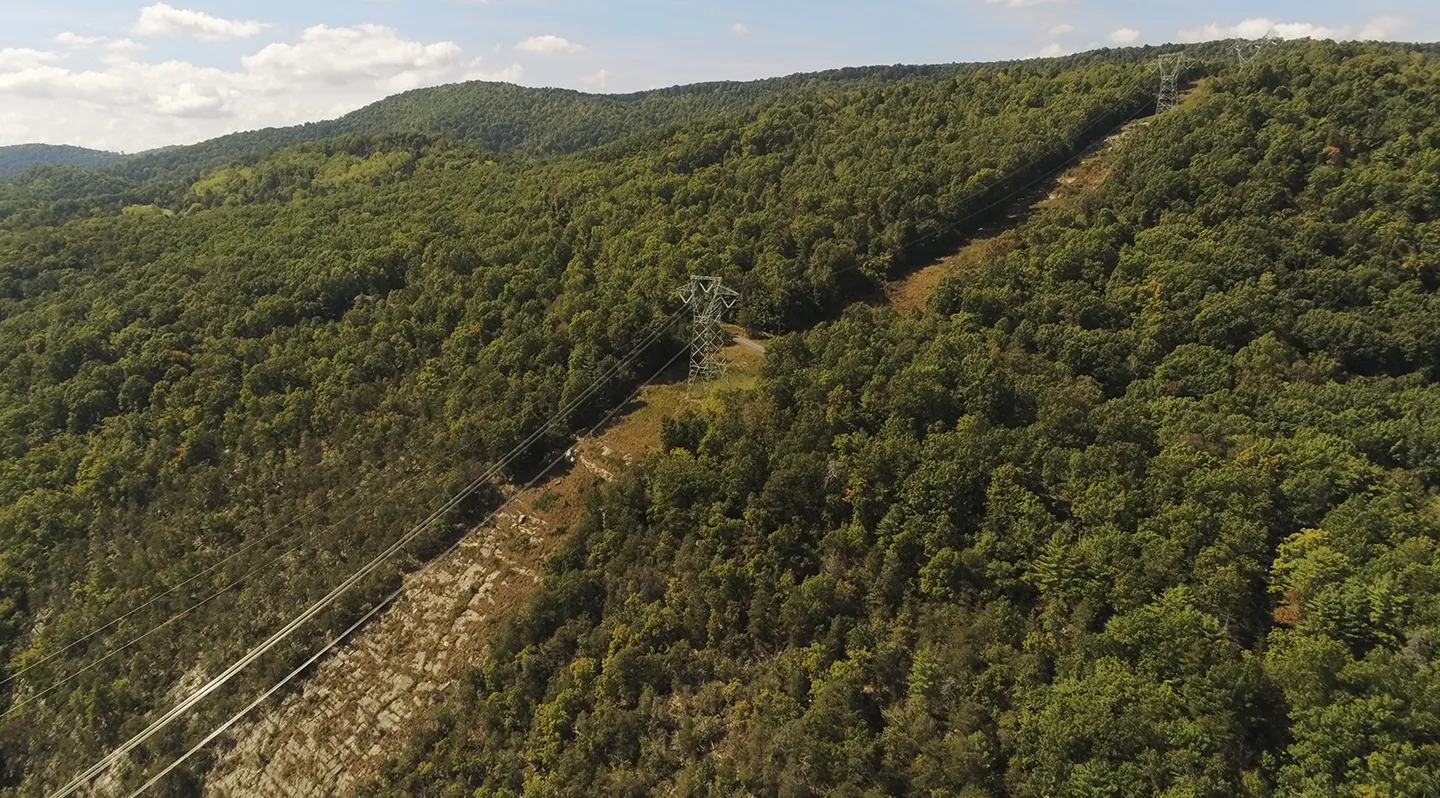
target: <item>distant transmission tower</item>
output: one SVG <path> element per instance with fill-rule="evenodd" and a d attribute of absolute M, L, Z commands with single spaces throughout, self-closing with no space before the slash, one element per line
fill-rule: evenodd
<path fill-rule="evenodd" d="M 1273 40 L 1268 37 L 1255 40 L 1249 40 L 1241 39 L 1236 41 L 1233 48 L 1236 54 L 1237 60 L 1242 64 L 1247 64 L 1253 61 Z"/>
<path fill-rule="evenodd" d="M 1158 69 L 1160 76 L 1160 85 L 1156 102 L 1157 114 L 1162 114 L 1178 106 L 1179 102 L 1179 78 L 1187 63 L 1185 53 L 1172 53 L 1159 56 Z"/>
<path fill-rule="evenodd" d="M 739 294 L 725 286 L 720 277 L 692 276 L 689 283 L 681 290 L 681 298 L 691 310 L 693 321 L 688 390 L 692 396 L 705 385 L 713 382 L 723 374 L 726 363 L 718 356 L 725 343 L 725 335 L 720 326 L 724 313 L 736 304 Z"/>

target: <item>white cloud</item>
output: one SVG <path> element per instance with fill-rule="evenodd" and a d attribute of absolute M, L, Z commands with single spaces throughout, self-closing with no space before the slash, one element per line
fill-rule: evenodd
<path fill-rule="evenodd" d="M 63 59 L 63 55 L 59 53 L 28 48 L 0 48 L 0 70 L 23 70 L 32 69 Z"/>
<path fill-rule="evenodd" d="M 469 66 L 468 70 L 461 76 L 461 80 L 470 81 L 481 81 L 515 83 L 520 83 L 524 77 L 524 70 L 521 64 L 513 63 L 509 66 L 499 70 L 492 71 L 485 69 L 483 63 L 484 59 L 476 57 Z"/>
<path fill-rule="evenodd" d="M 742 23 L 738 22 L 731 26 L 732 33 L 739 35 L 745 35 L 750 32 L 749 27 Z"/>
<path fill-rule="evenodd" d="M 1178 34 L 1183 41 L 1201 41 L 1232 38 L 1255 39 L 1270 37 L 1285 39 L 1309 38 L 1318 39 L 1343 39 L 1382 40 L 1391 39 L 1406 32 L 1409 22 L 1402 18 L 1391 16 L 1379 16 L 1348 25 L 1330 27 L 1306 22 L 1282 22 L 1265 17 L 1249 18 L 1233 24 L 1212 23 L 1198 28 L 1181 30 Z"/>
<path fill-rule="evenodd" d="M 162 116 L 215 116 L 225 113 L 228 104 L 240 91 L 238 76 L 212 68 L 204 68 L 177 61 L 149 64 L 129 61 L 111 66 L 104 71 L 89 70 L 75 71 L 53 66 L 40 67 L 0 74 L 0 93 L 41 100 L 79 102 L 96 106 L 139 111 Z"/>
<path fill-rule="evenodd" d="M 576 53 L 585 50 L 584 46 L 562 37 L 547 34 L 539 36 L 533 36 L 523 40 L 515 45 L 515 49 L 524 52 L 542 55 L 561 53 Z"/>
<path fill-rule="evenodd" d="M 595 73 L 584 76 L 580 78 L 580 82 L 587 87 L 593 89 L 603 89 L 607 86 L 612 73 L 605 69 L 601 69 Z"/>
<path fill-rule="evenodd" d="M 85 43 L 98 51 L 99 60 L 83 67 L 71 67 L 64 52 L 21 49 L 0 49 L 0 144 L 33 141 L 76 144 L 128 151 L 201 139 L 239 130 L 290 124 L 336 116 L 399 91 L 465 78 L 516 82 L 524 76 L 519 64 L 488 72 L 479 59 L 470 59 L 452 42 L 421 43 L 385 26 L 309 27 L 295 41 L 273 43 L 242 58 L 236 68 L 204 67 L 178 60 L 150 63 L 136 58 L 136 43 L 125 39 Z"/>
<path fill-rule="evenodd" d="M 284 80 L 314 80 L 330 83 L 342 83 L 366 79 L 393 79 L 403 73 L 433 74 L 437 76 L 461 66 L 462 50 L 456 43 L 446 41 L 427 45 L 405 38 L 394 29 L 379 25 L 366 24 L 348 28 L 317 25 L 303 31 L 299 43 L 273 43 L 254 54 L 241 59 L 245 71 L 254 75 Z"/>
<path fill-rule="evenodd" d="M 1075 31 L 1075 27 L 1068 23 L 1063 23 L 1051 27 L 1048 31 L 1049 37 L 1058 37 L 1067 35 Z"/>
<path fill-rule="evenodd" d="M 53 37 L 52 41 L 63 46 L 76 49 L 89 47 L 105 41 L 105 37 L 93 36 L 83 36 L 69 31 L 65 31 Z"/>
<path fill-rule="evenodd" d="M 143 45 L 129 39 L 113 39 L 102 36 L 84 36 L 67 31 L 53 37 L 52 41 L 72 51 L 99 51 L 101 59 L 108 61 L 135 53 L 145 49 Z"/>
<path fill-rule="evenodd" d="M 1133 28 L 1121 28 L 1108 33 L 1107 38 L 1110 42 L 1120 44 L 1133 44 L 1141 38 L 1141 32 Z"/>
<path fill-rule="evenodd" d="M 135 33 L 146 36 L 189 36 L 205 41 L 220 41 L 255 36 L 269 26 L 257 21 L 229 20 L 198 11 L 176 8 L 162 2 L 141 8 L 139 20 L 130 28 Z"/>
<path fill-rule="evenodd" d="M 1025 57 L 1030 58 L 1044 58 L 1061 56 L 1067 54 L 1065 49 L 1059 42 L 1053 42 L 1046 45 L 1036 52 Z"/>
<path fill-rule="evenodd" d="M 140 51 L 146 48 L 142 45 L 130 39 L 119 39 L 117 40 L 105 40 L 102 46 L 103 49 L 111 53 L 131 53 Z"/>

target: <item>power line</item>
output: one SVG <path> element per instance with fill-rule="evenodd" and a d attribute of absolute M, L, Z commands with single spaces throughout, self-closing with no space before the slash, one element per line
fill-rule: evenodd
<path fill-rule="evenodd" d="M 333 641 L 323 646 L 301 665 L 283 677 L 253 701 L 212 731 L 204 738 L 130 794 L 128 798 L 137 798 L 190 758 L 238 723 L 247 715 L 287 685 L 381 611 L 403 592 L 403 587 L 393 592 L 364 615 Z M 650 384 L 673 365 L 686 350 L 681 349 L 650 377 L 640 384 L 625 400 L 618 404 L 582 437 L 590 437 L 603 427 L 622 409 L 637 397 Z M 532 488 L 568 457 L 564 453 L 554 459 L 518 491 L 487 516 L 480 526 L 490 522 L 523 492 Z M 424 565 L 417 573 L 423 573 L 444 557 L 455 551 L 463 540 L 454 543 L 444 552 Z"/>
<path fill-rule="evenodd" d="M 723 285 L 720 277 L 695 276 L 682 294 L 682 299 L 694 309 L 691 350 L 692 358 L 689 381 L 693 387 L 696 382 L 713 380 L 724 368 L 715 357 L 718 322 L 723 311 L 733 306 L 736 293 Z M 953 222 L 946 228 L 913 241 L 912 246 L 921 244 L 952 230 L 969 219 L 984 213 L 1005 202 L 1061 170 L 1083 151 L 1078 151 L 1059 165 L 1001 198 Z M 1022 173 L 1033 167 L 1060 149 L 1073 149 L 1075 145 L 1067 143 L 1049 149 L 1027 164 L 1012 171 L 1008 177 Z M 1076 135 L 1084 133 L 1101 122 L 1106 117 L 1102 115 L 1080 127 Z M 975 191 L 960 203 L 994 189 L 989 187 Z M 1112 131 L 1129 122 L 1132 116 L 1128 117 Z"/>
<path fill-rule="evenodd" d="M 1037 166 L 1055 153 L 1065 150 L 1072 150 L 1071 155 L 1050 170 L 989 204 L 955 220 L 944 227 L 910 242 L 910 246 L 917 246 L 953 231 L 961 224 L 1006 202 L 1060 171 L 1085 152 L 1085 148 L 1077 148 L 1074 143 L 1067 141 L 1050 147 L 1027 163 L 1014 169 L 993 185 L 975 191 L 957 201 L 959 205 L 994 190 L 996 186 Z M 1080 136 L 1107 119 L 1108 115 L 1102 114 L 1080 128 L 1075 135 Z M 1124 119 L 1104 135 L 1109 135 L 1134 119 L 1134 110 L 1128 110 Z M 1132 103 L 1126 108 L 1137 110 L 1144 107 L 1147 101 Z M 916 224 L 937 220 L 942 214 L 934 214 L 929 217 L 919 220 Z M 847 271 L 859 267 L 848 267 Z"/>
<path fill-rule="evenodd" d="M 956 202 L 961 204 L 994 190 L 996 186 L 1035 167 L 1056 152 L 1066 149 L 1073 150 L 1072 154 L 1050 169 L 986 205 L 952 221 L 940 229 L 909 242 L 907 246 L 916 247 L 954 231 L 964 223 L 1009 202 L 1062 171 L 1088 150 L 1081 148 L 1077 149 L 1074 144 L 1066 142 L 1049 148 L 1026 164 L 1016 168 L 992 185 L 975 191 Z M 1128 106 L 1127 115 L 1101 138 L 1111 135 L 1136 119 L 1135 112 L 1150 102 L 1145 100 Z M 1103 115 L 1083 126 L 1075 134 L 1081 134 L 1094 127 L 1107 117 Z M 832 272 L 832 276 L 862 269 L 862 265 L 857 264 Z M 929 217 L 918 220 L 917 224 L 938 219 L 941 214 L 934 214 Z"/>
<path fill-rule="evenodd" d="M 197 689 L 162 716 L 73 779 L 51 797 L 58 798 L 69 795 L 111 766 L 225 684 L 246 667 L 269 651 L 372 573 L 387 560 L 498 473 L 534 442 L 540 439 L 552 425 L 574 411 L 623 365 L 618 362 L 614 367 L 512 449 L 496 463 L 327 594 L 310 605 L 284 626 L 204 685 Z M 658 328 L 640 345 L 633 350 L 632 357 L 639 354 L 673 325 L 673 317 L 669 323 Z"/>
<path fill-rule="evenodd" d="M 58 649 L 12 673 L 0 680 L 0 688 L 32 670 L 62 655 L 160 601 L 240 556 L 249 550 L 269 540 L 297 524 L 308 516 L 320 511 L 334 502 L 334 497 L 327 497 L 320 505 L 308 509 L 285 524 L 249 541 L 215 563 L 101 626 L 90 631 Z M 353 495 L 361 490 L 362 485 L 357 485 L 344 493 Z M 414 479 L 412 475 L 403 481 Z"/>
<path fill-rule="evenodd" d="M 403 592 L 403 587 L 393 592 L 351 625 L 333 641 L 323 646 L 303 663 L 288 674 L 235 715 L 213 731 L 205 738 L 131 794 L 131 798 L 139 796 L 230 728 L 247 714 L 272 696 L 342 642 L 377 614 Z"/>
<path fill-rule="evenodd" d="M 688 380 L 692 386 L 698 380 L 707 381 L 715 378 L 724 368 L 715 358 L 718 323 L 724 311 L 732 307 L 737 293 L 723 285 L 720 277 L 692 276 L 691 281 L 682 291 L 682 298 L 692 309 L 691 363 Z M 240 721 L 246 715 L 294 679 L 400 594 L 398 589 L 348 629 L 338 638 L 318 651 L 302 665 L 284 677 L 264 693 L 130 795 L 136 798 Z M 950 227 L 913 241 L 912 246 L 920 244 L 951 230 L 968 219 L 984 213 L 1022 193 L 1068 166 L 1084 150 L 1078 150 L 1058 165 L 999 199 L 951 223 Z M 600 427 L 679 357 L 678 352 L 657 374 L 648 379 L 624 402 L 609 413 L 595 429 Z M 1008 177 L 1028 171 L 1062 146 L 1049 149 L 1026 165 L 1014 170 Z M 553 461 L 521 489 L 528 490 L 564 459 L 564 454 Z M 1076 134 L 1082 134 L 1105 119 L 1103 115 L 1083 126 Z M 1112 133 L 1134 119 L 1132 110 L 1122 122 L 1112 128 Z M 513 501 L 512 497 L 487 518 L 486 523 Z M 961 202 L 994 189 L 990 187 L 975 192 Z M 439 557 L 422 567 L 422 573 L 437 561 Z M 1062 148 L 1075 149 L 1068 142 Z M 445 554 L 455 549 L 454 544 Z"/>
<path fill-rule="evenodd" d="M 1232 47 L 1240 64 L 1248 64 L 1256 59 L 1266 48 L 1275 43 L 1275 39 L 1268 35 L 1256 40 L 1237 39 Z"/>
<path fill-rule="evenodd" d="M 298 543 L 192 604 L 102 655 L 81 668 L 44 688 L 17 701 L 0 714 L 0 720 L 13 716 L 25 707 L 38 702 L 42 698 L 87 673 L 205 605 L 241 585 L 254 576 L 270 568 L 320 537 L 394 495 L 418 476 L 412 475 L 401 480 L 390 488 L 331 524 L 320 529 Z M 121 617 L 61 650 L 45 657 L 51 659 L 76 645 L 137 612 L 224 563 L 221 562 Z M 646 343 L 634 349 L 617 363 L 601 380 L 607 380 L 615 370 L 625 365 L 659 333 L 653 330 Z M 276 533 L 290 527 L 301 519 L 303 515 L 276 530 Z M 461 450 L 479 440 L 478 434 L 463 445 Z M 667 322 L 672 325 L 676 319 L 671 317 Z M 660 332 L 669 327 L 657 327 Z M 38 666 L 43 660 L 29 667 Z"/>
<path fill-rule="evenodd" d="M 149 726 L 83 772 L 54 795 L 66 796 L 108 768 L 227 682 L 252 662 L 276 646 L 303 624 L 317 615 L 336 599 L 347 592 L 437 520 L 456 506 L 507 465 L 547 431 L 552 424 L 574 410 L 618 370 L 622 364 L 618 364 L 594 382 L 579 396 L 467 486 L 321 599 L 313 603 L 268 639 L 254 648 L 205 685 L 198 689 Z M 638 355 L 672 325 L 667 324 L 658 329 L 633 352 Z"/>
<path fill-rule="evenodd" d="M 681 296 L 693 311 L 690 381 L 710 379 L 717 375 L 713 328 L 718 328 L 719 315 L 734 304 L 735 292 L 725 287 L 719 277 L 694 276 Z M 372 609 L 338 638 L 318 651 L 302 665 L 284 677 L 258 698 L 212 732 L 203 740 L 131 794 L 131 798 L 139 796 L 242 719 L 246 715 L 281 689 L 381 610 L 402 592 L 397 590 Z M 949 229 L 1004 202 L 1064 168 L 1081 153 L 1077 152 L 1052 170 L 1020 187 L 1005 197 L 957 220 Z M 595 429 L 606 423 L 646 385 L 678 359 L 678 352 L 657 374 L 648 379 L 623 403 L 610 411 Z M 521 489 L 527 491 L 565 458 L 562 454 L 548 465 Z M 1018 174 L 1037 164 L 1060 147 L 1053 147 L 1026 166 L 1014 171 L 1012 175 Z M 915 245 L 949 231 L 944 229 L 911 243 Z M 513 501 L 512 497 L 487 517 L 486 523 Z M 1103 116 L 1082 127 L 1078 133 L 1083 133 L 1100 122 Z M 1134 116 L 1127 116 L 1114 130 L 1131 121 Z M 436 559 L 422 567 L 422 572 L 432 566 Z M 991 189 L 987 188 L 971 195 L 978 196 Z M 453 544 L 446 554 L 455 549 Z"/>
<path fill-rule="evenodd" d="M 109 622 L 89 632 L 0 680 L 0 688 L 26 673 L 60 656 L 187 586 L 333 503 L 335 499 L 331 496 L 318 506 L 308 509 L 285 524 L 247 543 L 220 560 Z M 239 585 L 256 574 L 294 552 L 320 535 L 359 514 L 357 510 L 262 565 L 174 615 L 57 683 L 10 706 L 0 717 L 5 718 L 100 664 Z M 711 339 L 717 336 L 718 324 L 713 324 L 707 313 L 704 323 L 697 315 L 695 332 L 692 337 L 692 353 L 704 353 L 696 362 L 692 362 L 692 385 L 698 375 L 702 381 L 716 378 L 724 366 L 713 356 L 717 348 Z M 995 202 L 952 222 L 948 227 L 912 241 L 911 246 L 922 244 L 954 229 L 964 222 L 993 208 L 1054 173 L 1057 168 Z M 412 475 L 404 478 L 363 508 L 367 509 L 398 492 L 418 476 Z M 1061 147 L 1052 147 L 1026 165 L 1013 170 L 1009 176 L 1017 175 L 1036 165 Z M 993 186 L 973 192 L 959 201 L 964 202 L 993 190 Z M 1102 120 L 1101 116 L 1082 127 L 1076 134 L 1082 134 Z M 833 272 L 839 274 L 861 268 L 857 266 Z M 942 214 L 936 214 L 919 222 L 932 221 Z M 361 489 L 357 486 L 347 494 L 354 494 Z"/>
<path fill-rule="evenodd" d="M 240 554 L 246 549 L 263 542 L 270 537 L 297 523 L 307 515 L 320 509 L 327 505 L 323 504 L 318 508 L 313 508 L 268 535 L 250 543 L 241 549 L 196 575 L 173 587 L 165 593 L 150 600 L 102 627 L 74 641 L 61 650 L 52 653 L 45 658 L 29 665 L 23 670 L 12 675 L 5 680 L 0 685 L 7 683 L 27 671 L 69 650 L 106 629 L 110 628 L 188 584 L 214 570 Z M 107 654 L 98 661 L 63 680 L 58 684 L 52 686 L 38 695 L 27 699 L 19 704 L 11 707 L 5 714 L 6 717 L 23 706 L 29 703 L 87 671 L 104 661 L 126 649 L 172 622 L 185 615 L 224 592 L 241 583 L 261 569 L 256 569 L 198 603 L 190 607 L 169 619 L 157 627 L 150 630 L 115 650 Z M 966 220 L 987 211 L 1028 188 L 1064 166 L 1056 169 L 1016 190 L 1006 197 L 966 216 L 951 224 L 947 229 L 936 232 L 912 242 L 912 245 L 919 244 L 938 236 L 953 229 Z M 1056 151 L 1060 147 L 1053 147 L 1027 166 L 1013 171 L 1012 175 L 1018 174 L 1040 162 L 1052 152 Z M 714 364 L 702 363 L 698 371 L 701 376 L 714 374 Z M 701 346 L 692 348 L 692 351 L 710 352 L 713 358 L 713 350 L 709 345 L 709 340 L 700 341 Z M 1076 133 L 1083 133 L 1104 119 L 1102 115 L 1084 126 Z M 392 495 L 402 487 L 406 481 L 413 480 L 413 476 L 403 481 L 387 492 L 385 496 Z M 271 564 L 296 551 L 299 547 L 292 548 L 270 562 Z M 993 190 L 993 186 L 974 192 L 971 197 L 978 196 L 988 191 Z M 694 365 L 692 363 L 692 378 L 697 373 Z M 379 499 L 372 501 L 371 506 L 378 503 Z M 332 529 L 340 523 L 340 521 L 328 528 Z M 1073 145 L 1066 143 L 1064 147 L 1072 147 Z M 334 499 L 327 499 L 326 504 L 330 503 Z M 307 542 L 320 534 L 316 533 Z M 354 516 L 354 512 L 343 521 Z M 1074 158 L 1067 159 L 1066 163 Z M 709 326 L 708 319 L 705 324 Z M 268 566 L 261 566 L 262 569 Z M 833 272 L 837 274 L 841 272 Z"/>
<path fill-rule="evenodd" d="M 249 572 L 82 668 L 46 688 L 11 705 L 0 718 L 8 717 L 143 640 L 246 581 L 254 575 L 293 553 L 319 536 L 392 495 L 416 478 L 412 474 L 366 505 Z M 701 291 L 709 300 L 696 314 L 692 343 L 691 383 L 714 380 L 724 368 L 715 356 L 719 313 L 733 305 L 733 300 L 723 297 L 731 289 L 723 288 L 721 295 L 712 296 Z M 226 557 L 128 612 L 1 680 L 0 687 L 68 651 L 188 585 L 330 504 L 335 499 L 328 499 L 318 507 L 312 508 L 274 531 L 246 544 Z M 962 223 L 999 205 L 1063 168 L 1074 156 L 1061 165 L 996 201 L 953 222 L 945 228 L 913 241 L 912 246 L 919 245 L 953 230 Z M 1060 149 L 1074 147 L 1068 143 L 1048 149 L 1027 164 L 1012 171 L 1007 177 L 1017 175 L 1033 167 Z M 993 186 L 973 192 L 959 201 L 964 202 L 993 190 Z M 1080 128 L 1076 133 L 1081 135 L 1104 119 L 1100 116 Z M 838 274 L 860 268 L 856 266 L 831 273 Z M 921 222 L 940 218 L 937 214 Z M 698 278 L 706 281 L 720 278 Z"/>

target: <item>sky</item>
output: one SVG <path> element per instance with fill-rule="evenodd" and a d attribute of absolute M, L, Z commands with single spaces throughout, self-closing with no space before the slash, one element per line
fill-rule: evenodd
<path fill-rule="evenodd" d="M 1101 47 L 1262 36 L 1440 41 L 1440 2 L 1422 0 L 770 0 L 697 3 L 689 0 L 41 0 L 0 0 L 0 145 L 34 142 L 77 145 L 126 152 L 198 141 L 230 132 L 332 118 L 400 91 L 463 80 L 483 79 L 602 92 L 625 92 L 709 80 L 743 80 L 854 65 L 985 61 L 1063 54 Z"/>

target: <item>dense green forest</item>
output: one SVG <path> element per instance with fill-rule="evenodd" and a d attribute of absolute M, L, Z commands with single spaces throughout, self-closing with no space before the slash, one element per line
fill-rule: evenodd
<path fill-rule="evenodd" d="M 748 82 L 701 83 L 627 94 L 606 95 L 478 81 L 418 89 L 389 97 L 332 120 L 230 134 L 191 145 L 165 147 L 128 156 L 73 148 L 30 145 L 0 148 L 0 200 L 7 195 L 4 178 L 34 166 L 81 166 L 136 182 L 152 180 L 193 180 L 209 171 L 238 162 L 259 161 L 281 148 L 344 135 L 376 136 L 409 133 L 455 137 L 492 149 L 544 156 L 570 153 L 657 128 L 680 126 L 772 103 L 779 95 L 794 103 L 802 96 L 816 99 L 851 88 L 910 79 L 939 79 L 986 66 L 974 64 L 855 67 Z M 1099 63 L 1137 63 L 1149 58 L 1151 47 L 1115 51 L 1103 50 L 1050 60 L 1053 66 L 1074 68 Z M 88 194 L 82 189 L 59 198 L 75 200 Z M 1200 52 L 1213 54 L 1222 48 L 1202 46 Z"/>
<path fill-rule="evenodd" d="M 24 144 L 0 146 L 0 179 L 40 166 L 69 166 L 98 168 L 116 165 L 125 158 L 121 154 L 63 145 Z"/>
<path fill-rule="evenodd" d="M 142 726 L 183 688 L 211 675 L 395 539 L 412 522 L 550 417 L 675 311 L 674 289 L 695 271 L 717 272 L 745 291 L 745 323 L 777 331 L 806 328 L 963 233 L 980 212 L 1147 108 L 1152 87 L 1140 52 L 985 67 L 864 70 L 811 79 L 652 93 L 679 110 L 637 117 L 609 143 L 497 150 L 456 130 L 333 136 L 260 155 L 238 150 L 227 163 L 189 177 L 49 167 L 0 183 L 0 666 L 0 794 L 37 795 Z M 173 754 L 395 583 L 402 562 L 248 672 L 237 687 L 140 751 L 140 766 Z M 672 334 L 529 451 L 529 464 L 569 442 L 569 431 L 593 420 L 676 348 L 683 336 Z M 411 565 L 427 556 L 494 497 L 480 496 L 406 554 Z M 105 654 L 208 595 L 235 585 L 112 658 Z M 207 766 L 199 759 L 172 788 L 187 795 Z"/>
<path fill-rule="evenodd" d="M 905 315 L 852 302 L 957 243 L 1012 196 L 1152 105 L 1155 79 L 1143 49 L 1010 64 L 863 69 L 609 98 L 471 83 L 401 95 L 329 124 L 244 134 L 98 168 L 46 165 L 0 181 L 0 797 L 43 795 L 324 593 L 581 392 L 658 325 L 667 339 L 544 437 L 516 471 L 559 449 L 683 343 L 673 291 L 691 273 L 717 273 L 742 290 L 742 323 L 775 333 L 760 386 L 665 424 L 665 448 L 604 489 L 525 609 L 368 792 L 377 795 L 1298 795 L 1440 795 L 1440 368 L 1440 68 L 1433 48 L 1294 42 L 1242 67 L 1199 47 L 1185 106 L 1131 130 L 1105 183 L 1074 204 L 1045 208 L 1004 237 L 1003 254 L 947 281 L 924 312 Z M 172 757 L 362 611 L 496 499 L 480 494 L 407 552 L 406 557 L 140 752 L 117 785 Z M 210 762 L 200 756 L 164 789 L 194 795 Z M 216 591 L 217 596 L 112 657 L 105 654 Z"/>
<path fill-rule="evenodd" d="M 1182 107 L 1128 137 L 1109 180 L 1074 208 L 1045 209 L 1009 237 L 1009 252 L 949 281 L 919 316 L 860 306 L 771 345 L 762 385 L 709 415 L 689 414 L 666 426 L 667 453 L 656 455 L 594 499 L 585 525 L 547 571 L 538 596 L 372 792 L 377 795 L 1153 795 L 1440 796 L 1440 313 L 1440 64 L 1421 54 L 1368 46 L 1313 44 L 1274 50 L 1250 67 L 1221 69 Z"/>
<path fill-rule="evenodd" d="M 771 102 L 782 93 L 789 103 L 824 97 L 854 85 L 955 74 L 974 66 L 937 66 L 857 68 L 746 83 L 697 84 L 626 95 L 596 95 L 558 89 L 539 89 L 479 81 L 414 90 L 390 97 L 333 120 L 230 134 L 192 145 L 163 148 L 131 156 L 81 157 L 90 151 L 29 145 L 0 149 L 0 220 L 53 224 L 78 215 L 112 213 L 129 204 L 151 204 L 156 198 L 171 195 L 215 170 L 233 165 L 254 166 L 286 147 L 345 136 L 439 136 L 472 142 L 490 150 L 536 156 L 572 153 L 640 133 L 708 121 Z"/>
<path fill-rule="evenodd" d="M 858 85 L 946 75 L 980 67 L 972 65 L 851 68 L 758 81 L 696 84 L 621 95 L 597 95 L 562 89 L 521 87 L 511 84 L 477 81 L 418 89 L 389 97 L 337 118 L 293 126 L 234 133 L 190 145 L 166 147 L 126 156 L 74 147 L 35 145 L 0 146 L 0 198 L 6 195 L 3 179 L 41 165 L 83 167 L 136 182 L 151 180 L 191 180 L 211 170 L 237 162 L 260 160 L 285 147 L 346 135 L 374 136 L 413 133 L 454 137 L 497 151 L 512 150 L 533 155 L 555 155 L 575 152 L 644 131 L 703 120 L 769 103 L 782 93 L 792 102 L 802 95 L 819 97 Z M 1136 50 L 1109 57 L 1114 61 L 1139 59 L 1144 51 Z M 74 199 L 87 193 L 82 189 L 63 198 Z M 1083 57 L 1070 57 L 1065 63 L 1079 63 Z"/>

